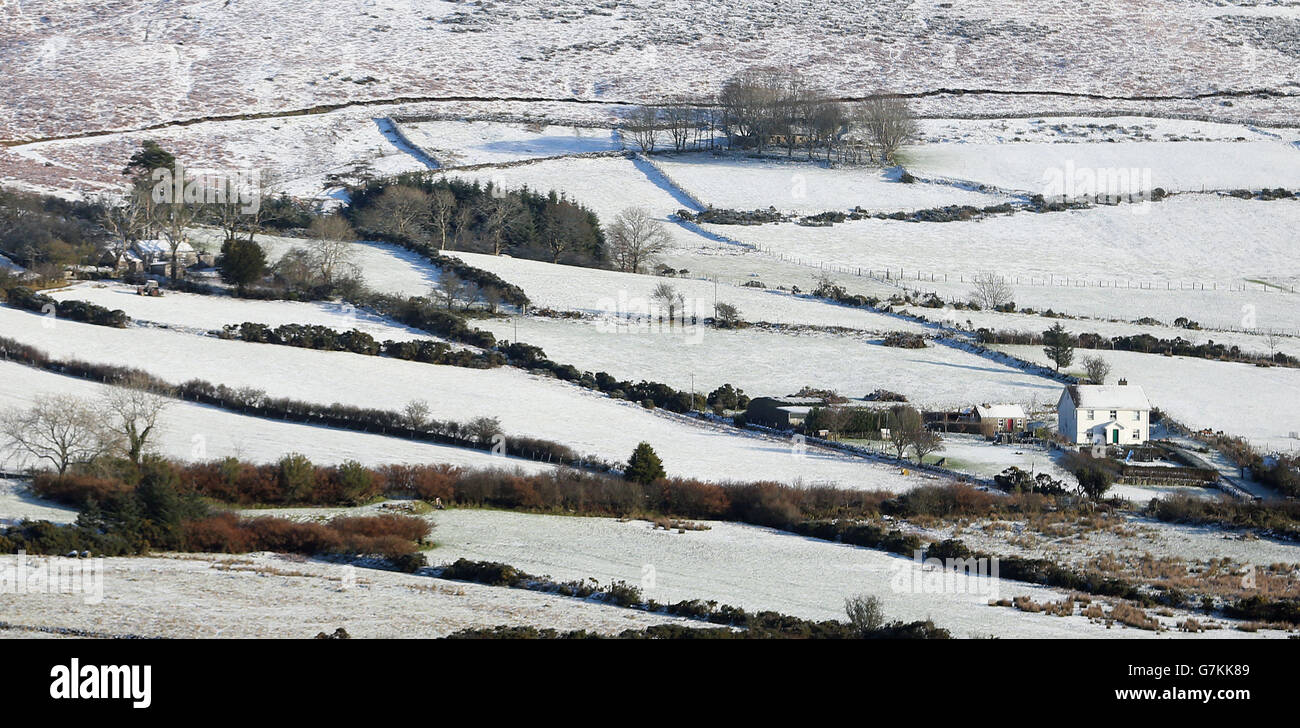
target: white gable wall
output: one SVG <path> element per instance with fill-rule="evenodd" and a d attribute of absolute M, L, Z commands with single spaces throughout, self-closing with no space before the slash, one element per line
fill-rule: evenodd
<path fill-rule="evenodd" d="M 1107 444 L 1134 445 L 1148 442 L 1150 434 L 1150 418 L 1148 409 L 1116 406 L 1109 408 L 1093 406 L 1076 408 L 1068 390 L 1062 392 L 1058 405 L 1058 431 L 1074 444 L 1092 444 L 1102 442 Z M 1113 433 L 1118 430 L 1119 434 L 1117 443 Z"/>

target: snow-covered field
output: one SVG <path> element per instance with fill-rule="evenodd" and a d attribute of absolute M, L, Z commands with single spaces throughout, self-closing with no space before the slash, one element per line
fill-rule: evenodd
<path fill-rule="evenodd" d="M 1155 633 L 1091 623 L 1081 616 L 1061 618 L 988 605 L 988 599 L 1028 596 L 1037 601 L 1060 601 L 1066 594 L 1035 585 L 986 578 L 950 576 L 948 590 L 894 589 L 895 584 L 906 586 L 927 575 L 907 557 L 738 524 L 711 521 L 709 530 L 684 532 L 657 530 L 648 522 L 598 518 L 578 518 L 473 510 L 448 510 L 434 517 L 439 548 L 429 554 L 431 561 L 449 561 L 459 557 L 506 562 L 532 573 L 563 579 L 594 577 L 603 583 L 619 580 L 642 586 L 646 597 L 662 602 L 701 598 L 751 609 L 770 609 L 812 619 L 843 619 L 844 599 L 861 593 L 880 597 L 885 613 L 892 619 L 916 620 L 929 618 L 958 637 L 986 636 L 1056 638 L 1083 637 L 1155 637 Z M 1244 634 L 1228 629 L 1205 632 L 1199 637 L 1240 637 Z M 1160 618 L 1169 625 L 1186 615 Z M 1183 632 L 1160 632 L 1160 637 L 1183 636 Z"/>
<path fill-rule="evenodd" d="M 36 497 L 30 492 L 26 481 L 10 479 L 0 479 L 0 528 L 11 525 L 15 525 L 25 520 L 43 520 L 55 523 L 73 523 L 77 518 L 78 513 L 76 509 L 49 502 Z"/>
<path fill-rule="evenodd" d="M 922 223 L 888 220 L 851 221 L 827 227 L 805 227 L 787 223 L 752 226 L 704 225 L 705 229 L 814 265 L 822 264 L 877 271 L 903 269 L 904 277 L 936 275 L 940 281 L 990 270 L 1005 276 L 1032 278 L 1040 286 L 1045 278 L 1113 282 L 1124 288 L 1129 282 L 1170 282 L 1175 289 L 1182 283 L 1239 284 L 1243 278 L 1296 274 L 1292 231 L 1300 224 L 1300 201 L 1263 202 L 1197 194 L 1180 196 L 1145 206 L 1131 204 L 1043 214 L 1021 213 L 994 216 L 969 222 Z M 1195 251 L 1213 251 L 1212 259 Z"/>
<path fill-rule="evenodd" d="M 1300 432 L 1300 414 L 1289 403 L 1300 402 L 1300 369 L 1278 367 L 1262 368 L 1247 364 L 1119 351 L 1093 350 L 1076 350 L 1076 362 L 1084 355 L 1099 355 L 1112 364 L 1112 377 L 1126 377 L 1131 384 L 1141 385 L 1151 402 L 1178 421 L 1194 429 L 1206 428 L 1248 438 L 1258 448 L 1288 452 L 1300 449 L 1300 439 L 1292 439 L 1289 433 Z M 1046 365 L 1047 361 L 1041 347 L 1003 346 L 998 348 Z"/>
<path fill-rule="evenodd" d="M 336 464 L 349 459 L 375 466 L 393 463 L 440 463 L 470 468 L 520 469 L 531 474 L 551 467 L 534 461 L 494 456 L 487 452 L 357 432 L 250 417 L 215 408 L 177 401 L 164 410 L 153 444 L 159 454 L 180 460 L 199 461 L 230 457 L 256 462 L 274 462 L 289 453 L 302 453 L 318 464 Z M 8 362 L 0 362 L 4 385 L 0 389 L 0 409 L 29 407 L 37 395 L 69 394 L 97 403 L 107 396 L 108 387 L 97 383 L 51 373 Z M 0 455 L 2 466 L 11 471 L 36 464 L 14 453 L 6 452 Z M 245 359 L 245 368 L 257 369 Z"/>
<path fill-rule="evenodd" d="M 1006 201 L 1007 197 L 949 185 L 898 182 L 898 173 L 869 167 L 829 169 L 820 163 L 801 161 L 781 161 L 723 158 L 694 154 L 656 158 L 657 162 L 668 176 L 697 199 L 715 208 L 749 210 L 773 207 L 780 211 L 804 214 L 828 211 L 845 211 L 858 207 L 871 211 L 906 211 L 957 204 L 984 207 Z"/>
<path fill-rule="evenodd" d="M 666 282 L 685 297 L 686 310 L 703 317 L 712 317 L 714 300 L 736 305 L 745 321 L 855 328 L 871 331 L 923 331 L 917 324 L 877 312 L 834 304 L 821 300 L 796 296 L 784 291 L 729 285 L 696 278 L 668 278 L 570 266 L 559 266 L 530 260 L 470 253 L 451 252 L 471 265 L 490 271 L 523 288 L 535 306 L 603 315 L 616 315 L 648 311 L 652 292 Z"/>
<path fill-rule="evenodd" d="M 521 590 L 436 579 L 425 576 L 359 568 L 290 556 L 259 553 L 236 556 L 213 554 L 165 554 L 148 557 L 119 557 L 103 559 L 103 601 L 88 605 L 86 594 L 34 593 L 6 597 L 4 617 L 10 628 L 0 630 L 0 638 L 25 638 L 42 635 L 25 627 L 69 628 L 110 635 L 173 638 L 307 638 L 342 627 L 354 638 L 437 638 L 462 629 L 503 625 L 525 625 L 562 630 L 584 629 L 609 634 L 665 623 L 704 626 L 700 623 L 576 599 Z M 36 569 L 47 557 L 28 556 L 30 568 Z"/>
<path fill-rule="evenodd" d="M 397 411 L 416 398 L 428 401 L 432 418 L 465 421 L 481 416 L 498 417 L 505 434 L 550 439 L 611 461 L 624 461 L 640 441 L 648 441 L 659 451 L 669 474 L 712 480 L 773 480 L 811 484 L 833 482 L 851 488 L 906 490 L 920 481 L 917 476 L 904 477 L 894 468 L 811 448 L 805 455 L 785 441 L 691 422 L 550 379 L 506 367 L 487 370 L 442 366 L 341 352 L 324 352 L 285 346 L 246 343 L 149 328 L 115 329 L 60 320 L 47 329 L 37 315 L 0 307 L 0 331 L 57 356 L 136 367 L 175 383 L 197 378 L 230 386 L 262 388 L 274 396 L 326 404 L 339 403 Z M 189 433 L 224 439 L 249 436 L 235 426 L 189 429 Z M 272 449 L 273 444 L 259 440 L 258 445 Z"/>
<path fill-rule="evenodd" d="M 225 325 L 252 322 L 276 326 L 287 324 L 321 325 L 340 330 L 356 329 L 371 335 L 378 341 L 391 340 L 438 339 L 422 331 L 399 325 L 345 303 L 268 301 L 172 292 L 160 297 L 137 296 L 135 287 L 114 282 L 81 282 L 49 293 L 57 300 L 81 300 L 124 311 L 133 319 L 172 328 L 202 333 L 219 330 Z"/>
<path fill-rule="evenodd" d="M 500 339 L 513 339 L 516 326 L 519 340 L 542 347 L 550 358 L 591 372 L 606 371 L 622 379 L 660 381 L 684 390 L 689 389 L 693 375 L 696 391 L 705 393 L 727 382 L 753 396 L 789 396 L 804 386 L 833 389 L 846 396 L 860 397 L 879 388 L 904 393 L 914 403 L 931 406 L 964 406 L 987 401 L 1023 403 L 1028 406 L 1054 403 L 1060 392 L 1060 384 L 944 345 L 932 345 L 921 350 L 884 347 L 876 336 L 817 333 L 790 333 L 758 329 L 720 330 L 709 327 L 619 326 L 608 320 L 582 321 L 521 317 L 517 319 L 480 322 Z"/>
<path fill-rule="evenodd" d="M 927 144 L 981 144 L 1038 143 L 1108 144 L 1116 142 L 1227 142 L 1273 140 L 1287 141 L 1286 129 L 1266 129 L 1248 124 L 1220 123 L 1198 120 L 1136 116 L 1087 117 L 1083 116 L 1041 116 L 1024 118 L 986 119 L 924 119 L 919 122 L 922 141 Z"/>
<path fill-rule="evenodd" d="M 422 257 L 399 246 L 376 242 L 357 242 L 354 246 L 352 261 L 358 268 L 366 283 L 377 290 L 404 296 L 428 295 L 436 281 L 438 270 Z M 273 263 L 294 247 L 305 247 L 306 241 L 298 238 L 262 235 L 256 240 L 266 251 L 268 262 Z M 210 246 L 219 244 L 220 234 L 213 230 L 197 230 L 194 234 L 195 239 Z"/>
<path fill-rule="evenodd" d="M 1062 194 L 1061 186 L 1049 187 L 1049 183 L 1070 177 L 1080 185 L 1074 190 L 1085 194 L 1086 174 L 1122 172 L 1127 183 L 1130 171 L 1136 169 L 1135 185 L 1119 189 L 1093 188 L 1093 192 L 1122 194 L 1146 192 L 1159 187 L 1169 192 L 1300 187 L 1300 149 L 1277 139 L 1255 141 L 1197 141 L 1175 142 L 1167 141 L 1075 144 L 1041 143 L 994 144 L 982 143 L 933 144 L 910 147 L 903 154 L 908 170 L 922 177 L 934 176 L 973 181 L 1002 188 L 1042 194 Z"/>
<path fill-rule="evenodd" d="M 593 128 L 581 126 L 515 124 L 480 121 L 418 121 L 400 123 L 399 127 L 410 141 L 446 167 L 506 162 L 544 157 L 617 150 L 624 146 L 612 128 Z"/>

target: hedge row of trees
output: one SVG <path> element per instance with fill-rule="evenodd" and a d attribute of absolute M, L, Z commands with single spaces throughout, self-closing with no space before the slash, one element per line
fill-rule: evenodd
<path fill-rule="evenodd" d="M 1197 344 L 1178 337 L 1170 339 L 1157 337 L 1147 333 L 1128 335 L 1106 336 L 1095 333 L 1084 333 L 1069 336 L 1070 348 L 1140 352 L 1253 363 L 1263 362 L 1292 367 L 1300 366 L 1300 359 L 1276 350 L 1276 341 L 1272 341 L 1273 352 L 1268 355 L 1245 352 L 1236 344 L 1230 346 L 1210 340 L 1204 343 Z M 1026 345 L 1043 345 L 1053 341 L 1060 341 L 1060 335 L 1052 330 L 1040 333 L 999 330 L 981 328 L 976 331 L 977 338 L 981 344 Z"/>
<path fill-rule="evenodd" d="M 49 296 L 38 293 L 25 286 L 15 286 L 7 288 L 0 288 L 0 300 L 21 309 L 79 322 L 125 329 L 129 318 L 123 310 L 112 310 L 89 302 L 74 300 L 60 302 Z"/>
<path fill-rule="evenodd" d="M 370 334 L 356 330 L 340 331 L 321 325 L 286 324 L 272 328 L 265 324 L 250 322 L 225 326 L 220 334 L 222 338 L 235 339 L 253 343 L 265 343 L 328 351 L 343 351 L 372 356 L 380 355 L 425 363 L 472 368 L 492 368 L 506 364 L 506 356 L 494 351 L 454 350 L 446 342 L 426 340 L 399 341 L 387 340 L 378 343 Z"/>
<path fill-rule="evenodd" d="M 662 104 L 637 107 L 624 122 L 624 130 L 644 152 L 654 152 L 666 135 L 675 151 L 713 147 L 718 134 L 725 135 L 729 147 L 751 149 L 761 154 L 768 150 L 782 150 L 791 158 L 798 149 L 810 160 L 820 153 L 826 160 L 894 162 L 899 149 L 919 136 L 919 127 L 905 100 L 894 94 L 881 93 L 863 102 L 848 104 L 835 100 L 830 93 L 816 87 L 799 69 L 787 66 L 755 66 L 732 75 L 715 97 L 696 99 L 673 99 Z"/>
<path fill-rule="evenodd" d="M 424 174 L 407 173 L 388 180 L 371 181 L 349 191 L 351 201 L 344 213 L 355 227 L 366 235 L 407 245 L 416 245 L 440 251 L 450 249 L 512 256 L 557 263 L 601 267 L 605 259 L 604 237 L 595 213 L 555 192 L 541 194 L 525 188 L 514 190 L 441 176 L 435 180 Z"/>

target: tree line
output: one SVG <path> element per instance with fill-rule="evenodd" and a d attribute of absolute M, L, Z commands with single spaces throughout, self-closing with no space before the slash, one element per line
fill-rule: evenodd
<path fill-rule="evenodd" d="M 725 82 L 716 95 L 700 98 L 681 98 L 635 108 L 625 121 L 622 129 L 643 152 L 654 152 L 667 142 L 674 151 L 714 148 L 720 135 L 731 149 L 750 149 L 760 154 L 770 151 L 783 151 L 790 158 L 798 151 L 808 159 L 821 158 L 830 161 L 893 164 L 901 147 L 917 139 L 920 127 L 904 98 L 883 92 L 858 103 L 840 102 L 794 67 L 758 66 L 741 70 Z"/>

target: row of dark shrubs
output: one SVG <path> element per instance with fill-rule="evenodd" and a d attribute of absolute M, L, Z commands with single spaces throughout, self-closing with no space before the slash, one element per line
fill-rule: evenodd
<path fill-rule="evenodd" d="M 1278 351 L 1270 356 L 1242 351 L 1238 345 L 1227 346 L 1211 341 L 1200 344 L 1195 344 L 1179 337 L 1172 339 L 1162 339 L 1146 333 L 1123 336 L 1106 337 L 1095 333 L 1084 333 L 1077 336 L 1075 346 L 1081 349 L 1104 349 L 1145 353 L 1157 353 L 1181 356 L 1252 363 L 1264 362 L 1291 367 L 1300 366 L 1300 359 Z M 1013 331 L 995 331 L 985 328 L 976 330 L 977 340 L 983 344 L 1024 345 L 1042 345 L 1044 336 L 1040 333 Z"/>
<path fill-rule="evenodd" d="M 52 314 L 59 318 L 97 325 L 124 328 L 130 320 L 123 310 L 112 310 L 86 301 L 72 300 L 60 302 L 49 296 L 35 292 L 26 286 L 15 286 L 2 291 L 4 301 L 18 308 L 38 313 Z"/>
<path fill-rule="evenodd" d="M 38 475 L 31 486 L 35 495 L 77 507 L 80 512 L 74 525 L 56 525 L 45 521 L 27 522 L 0 531 L 0 552 L 12 553 L 21 550 L 35 554 L 58 554 L 87 551 L 103 556 L 139 554 L 157 550 L 238 553 L 263 550 L 312 555 L 322 554 L 379 555 L 402 567 L 411 567 L 423 559 L 417 552 L 428 536 L 429 524 L 420 519 L 393 515 L 337 518 L 327 524 L 295 522 L 277 518 L 244 518 L 233 513 L 214 510 L 204 498 L 209 496 L 184 467 L 158 458 L 146 458 L 138 464 L 123 459 L 100 464 L 100 474 Z"/>
<path fill-rule="evenodd" d="M 805 639 L 900 638 L 945 639 L 952 635 L 927 620 L 909 623 L 893 622 L 871 630 L 863 630 L 844 622 L 807 620 L 769 611 L 751 613 L 739 608 L 710 601 L 690 600 L 665 605 L 646 599 L 638 587 L 620 581 L 603 588 L 591 581 L 556 582 L 547 577 L 534 576 L 502 563 L 462 559 L 441 568 L 440 578 L 526 589 L 592 600 L 650 612 L 694 619 L 722 626 L 710 629 L 679 627 L 668 630 L 628 630 L 619 635 L 623 638 L 799 638 Z M 470 629 L 452 634 L 452 638 L 536 639 L 541 638 L 585 638 L 601 636 L 583 631 L 559 633 L 554 630 L 501 626 L 493 629 Z"/>
<path fill-rule="evenodd" d="M 286 324 L 273 328 L 263 323 L 245 322 L 237 325 L 227 325 L 217 334 L 223 339 L 235 339 L 255 343 L 266 343 L 329 351 L 345 351 L 365 355 L 379 355 L 434 364 L 474 368 L 492 368 L 506 364 L 506 356 L 494 351 L 456 350 L 445 342 L 425 340 L 377 342 L 370 334 L 356 330 L 340 331 L 320 325 Z"/>

